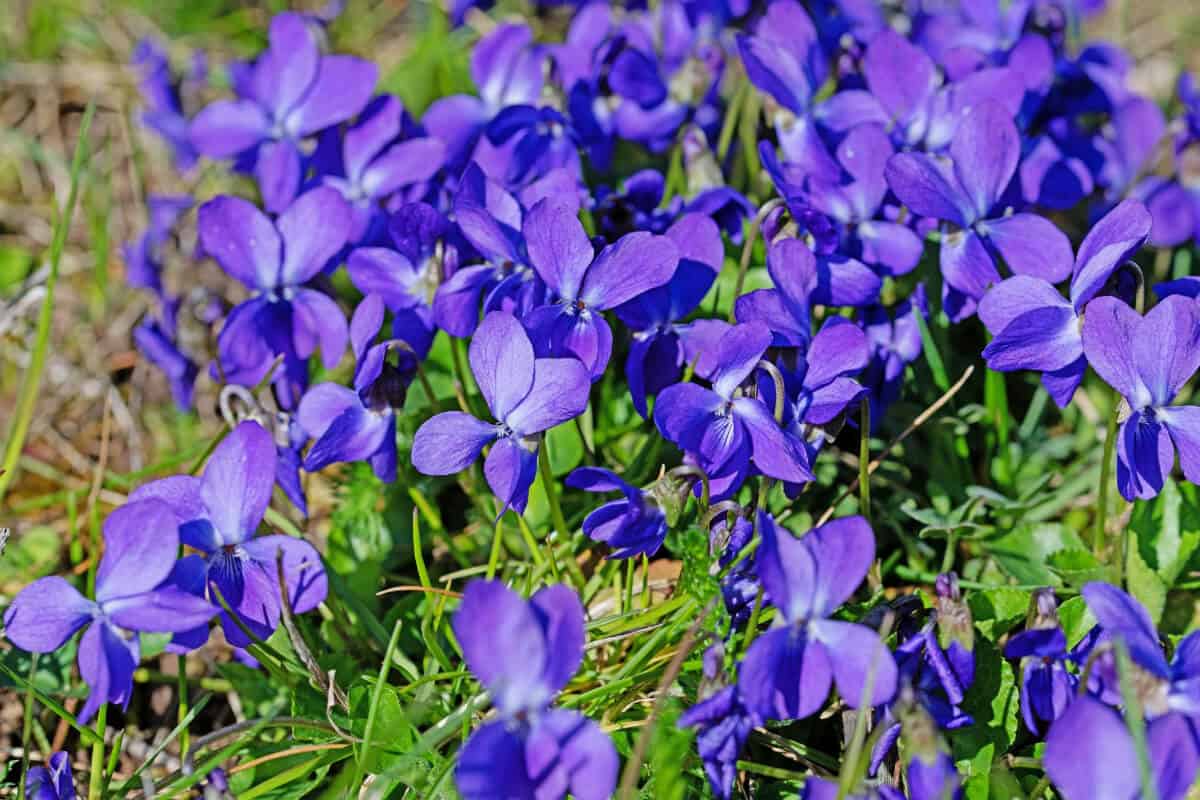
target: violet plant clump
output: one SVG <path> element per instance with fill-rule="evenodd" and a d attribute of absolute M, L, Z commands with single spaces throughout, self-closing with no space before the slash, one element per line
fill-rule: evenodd
<path fill-rule="evenodd" d="M 1194 376 L 1200 366 L 1200 92 L 1186 71 L 1157 96 L 1131 51 L 1082 38 L 1106 2 L 1008 0 L 944 3 L 809 0 L 423 4 L 406 22 L 401 50 L 379 3 L 348 3 L 259 17 L 218 0 L 219 23 L 174 25 L 199 52 L 144 39 L 130 53 L 140 145 L 169 172 L 144 179 L 135 153 L 134 232 L 117 237 L 135 312 L 119 316 L 136 365 L 128 385 L 112 386 L 96 447 L 65 441 L 94 429 L 53 410 L 14 425 L 18 441 L 4 464 L 32 477 L 16 499 L 15 580 L 0 561 L 4 684 L 22 711 L 7 779 L 31 798 L 66 798 L 85 775 L 89 800 L 130 796 L 436 798 L 516 800 L 682 798 L 1186 800 L 1200 776 L 1200 421 Z M 108 151 L 73 178 L 91 186 Z M 45 352 L 28 360 L 36 388 Z M 107 223 L 87 195 L 92 228 Z"/>

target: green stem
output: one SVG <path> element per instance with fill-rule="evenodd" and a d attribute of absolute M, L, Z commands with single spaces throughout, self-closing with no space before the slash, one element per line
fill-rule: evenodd
<path fill-rule="evenodd" d="M 365 760 L 369 755 L 378 709 L 382 701 L 383 691 L 386 684 L 393 653 L 397 648 L 403 620 L 397 620 L 393 628 L 371 697 L 371 702 L 365 726 L 361 751 L 362 756 L 356 759 L 354 778 L 350 786 L 357 787 L 361 786 L 365 768 Z"/>
<path fill-rule="evenodd" d="M 487 566 L 486 577 L 489 580 L 493 579 L 497 571 L 502 543 L 503 534 L 502 513 L 495 519 L 493 537 Z"/>
<path fill-rule="evenodd" d="M 1107 427 L 1098 493 L 1098 500 L 1093 533 L 1093 552 L 1097 559 L 1103 562 L 1102 551 L 1105 541 L 1109 492 L 1112 481 L 1112 472 L 1117 434 L 1118 417 L 1121 400 L 1114 390 L 1112 394 L 1113 407 L 1110 413 Z M 1122 564 L 1118 563 L 1118 570 L 1122 569 Z"/>
<path fill-rule="evenodd" d="M 98 739 L 92 744 L 91 763 L 89 781 L 88 800 L 101 800 L 102 795 L 104 758 L 105 752 L 104 737 L 107 712 L 107 701 L 101 705 L 96 718 L 95 729 Z"/>
<path fill-rule="evenodd" d="M 33 689 L 31 688 L 26 691 L 22 732 L 23 765 L 19 791 L 19 797 L 24 800 L 26 793 L 25 777 L 29 772 L 34 702 L 35 700 Z M 30 678 L 31 687 L 35 677 L 39 656 L 38 652 L 31 655 Z"/>
<path fill-rule="evenodd" d="M 178 655 L 177 660 L 177 688 L 179 700 L 177 720 L 181 726 L 188 715 L 189 701 L 189 690 L 185 655 Z M 187 728 L 183 727 L 180 733 L 180 752 L 187 752 L 189 744 L 189 734 Z"/>
<path fill-rule="evenodd" d="M 1141 703 L 1134 685 L 1133 667 L 1125 641 L 1118 637 L 1114 642 L 1116 652 L 1121 693 L 1124 706 L 1125 721 L 1131 733 L 1138 762 L 1142 788 L 1142 800 L 1159 800 L 1157 786 L 1150 762 Z"/>
<path fill-rule="evenodd" d="M 557 534 L 565 541 L 569 540 L 569 528 L 567 524 L 560 505 L 555 481 L 549 459 L 546 441 L 544 437 L 538 449 L 538 464 L 554 527 Z"/>

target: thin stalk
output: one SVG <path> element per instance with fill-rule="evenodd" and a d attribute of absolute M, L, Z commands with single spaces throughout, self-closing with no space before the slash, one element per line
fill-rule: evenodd
<path fill-rule="evenodd" d="M 569 528 L 563 514 L 557 493 L 556 485 L 551 466 L 545 439 L 544 438 L 538 449 L 538 464 L 554 527 L 557 534 L 565 541 L 569 540 Z"/>
<path fill-rule="evenodd" d="M 487 566 L 486 577 L 489 580 L 493 579 L 497 571 L 502 544 L 503 532 L 503 524 L 502 526 L 503 512 L 495 519 L 493 537 Z"/>
<path fill-rule="evenodd" d="M 838 800 L 843 800 L 861 778 L 864 771 L 862 762 L 868 722 L 871 716 L 871 704 L 876 676 L 877 660 L 872 660 L 860 698 L 850 745 L 838 777 Z M 890 613 L 885 619 L 879 633 L 881 640 L 886 640 L 892 624 Z"/>
<path fill-rule="evenodd" d="M 108 704 L 106 702 L 101 705 L 97 714 L 95 729 L 98 738 L 92 746 L 89 780 L 88 800 L 101 800 L 102 796 L 105 756 L 104 737 Z"/>
<path fill-rule="evenodd" d="M 780 198 L 774 198 L 763 205 L 752 220 L 746 235 L 740 259 L 733 295 L 736 298 L 741 296 L 743 287 L 755 244 L 758 238 L 762 223 L 766 216 L 783 202 Z M 731 307 L 729 320 L 735 322 L 735 310 Z"/>
<path fill-rule="evenodd" d="M 1114 460 L 1120 400 L 1114 389 L 1112 396 L 1113 407 L 1110 413 L 1107 427 L 1098 493 L 1097 509 L 1093 532 L 1093 552 L 1097 559 L 1101 560 L 1101 552 L 1105 543 L 1109 489 L 1112 479 L 1112 468 Z M 1124 568 L 1119 558 L 1117 568 L 1119 572 Z"/>
<path fill-rule="evenodd" d="M 1142 789 L 1142 800 L 1160 800 L 1156 781 L 1150 762 L 1141 702 L 1134 685 L 1133 667 L 1125 641 L 1119 637 L 1114 640 L 1125 720 L 1131 734 L 1137 756 Z"/>
<path fill-rule="evenodd" d="M 24 715 L 22 730 L 22 747 L 23 751 L 22 764 L 22 777 L 19 787 L 19 797 L 24 800 L 26 793 L 25 778 L 28 774 L 30 763 L 30 743 L 32 735 L 33 712 L 35 699 L 32 687 L 25 692 Z M 34 681 L 39 657 L 39 653 L 33 653 L 31 657 L 30 678 L 31 687 Z"/>
<path fill-rule="evenodd" d="M 369 755 L 378 709 L 382 701 L 383 688 L 386 684 L 393 653 L 398 645 L 398 640 L 403 621 L 398 619 L 393 628 L 372 694 L 370 706 L 364 730 L 362 746 L 362 757 L 356 759 L 354 778 L 350 785 L 354 787 L 361 786 L 365 769 L 365 759 Z"/>
<path fill-rule="evenodd" d="M 189 744 L 189 734 L 184 722 L 188 717 L 189 695 L 186 662 L 186 655 L 177 655 L 177 690 L 179 698 L 177 720 L 182 727 L 180 734 L 180 752 L 186 752 Z"/>

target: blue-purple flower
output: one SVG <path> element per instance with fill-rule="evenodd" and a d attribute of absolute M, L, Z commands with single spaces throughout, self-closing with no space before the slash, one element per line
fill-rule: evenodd
<path fill-rule="evenodd" d="M 69 753 L 60 750 L 51 755 L 45 766 L 36 766 L 30 767 L 25 777 L 25 796 L 31 800 L 77 800 Z"/>
<path fill-rule="evenodd" d="M 582 467 L 573 471 L 565 481 L 568 486 L 592 492 L 622 492 L 623 498 L 605 503 L 591 512 L 584 520 L 581 530 L 593 540 L 606 543 L 612 548 L 611 558 L 627 558 L 639 555 L 653 556 L 661 546 L 668 531 L 668 521 L 662 508 L 640 488 L 633 486 L 610 470 L 594 467 Z"/>

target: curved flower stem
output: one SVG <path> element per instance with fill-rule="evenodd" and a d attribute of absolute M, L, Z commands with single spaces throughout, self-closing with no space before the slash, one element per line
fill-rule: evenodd
<path fill-rule="evenodd" d="M 870 466 L 870 434 L 871 420 L 870 405 L 868 399 L 864 397 L 861 402 L 860 431 L 859 472 L 860 511 L 869 524 L 871 519 Z"/>
<path fill-rule="evenodd" d="M 763 359 L 758 362 L 757 367 L 768 373 L 774 382 L 775 396 L 773 415 L 777 424 L 781 426 L 785 408 L 786 390 L 785 382 L 781 372 L 773 363 Z"/>
<path fill-rule="evenodd" d="M 496 518 L 494 524 L 494 532 L 487 566 L 486 577 L 489 581 L 494 578 L 497 571 L 503 535 L 503 525 L 502 521 L 504 514 L 502 510 Z M 501 504 L 497 499 L 497 507 Z"/>
<path fill-rule="evenodd" d="M 29 687 L 26 692 L 21 740 L 23 753 L 22 758 L 22 777 L 28 774 L 30 761 L 33 714 L 35 696 L 32 687 L 35 678 L 40 653 L 31 653 Z M 23 778 L 19 785 L 19 797 L 24 800 L 26 793 L 26 784 Z"/>
<path fill-rule="evenodd" d="M 471 407 L 466 394 L 468 385 L 465 365 L 462 353 L 462 340 L 452 336 L 450 341 L 453 366 L 456 378 L 455 387 L 456 397 L 461 410 L 469 414 L 474 414 Z"/>
<path fill-rule="evenodd" d="M 764 203 L 754 218 L 746 235 L 739 263 L 739 267 L 733 294 L 735 299 L 741 295 L 753 250 L 761 229 L 762 223 L 766 216 L 783 203 L 781 198 L 774 198 Z M 735 320 L 735 310 L 731 307 L 729 318 L 731 322 Z"/>
<path fill-rule="evenodd" d="M 1113 406 L 1108 420 L 1098 493 L 1097 507 L 1093 533 L 1093 553 L 1099 561 L 1105 541 L 1109 493 L 1110 485 L 1113 480 L 1112 474 L 1121 398 L 1113 390 Z M 1117 583 L 1121 583 L 1121 574 L 1123 570 L 1123 553 L 1119 553 L 1117 560 Z"/>
<path fill-rule="evenodd" d="M 710 498 L 710 483 L 706 472 L 697 466 L 689 464 L 684 464 L 669 471 L 670 475 L 677 477 L 692 476 L 699 480 L 701 487 L 701 494 L 699 498 L 699 515 L 702 517 L 708 513 Z"/>

